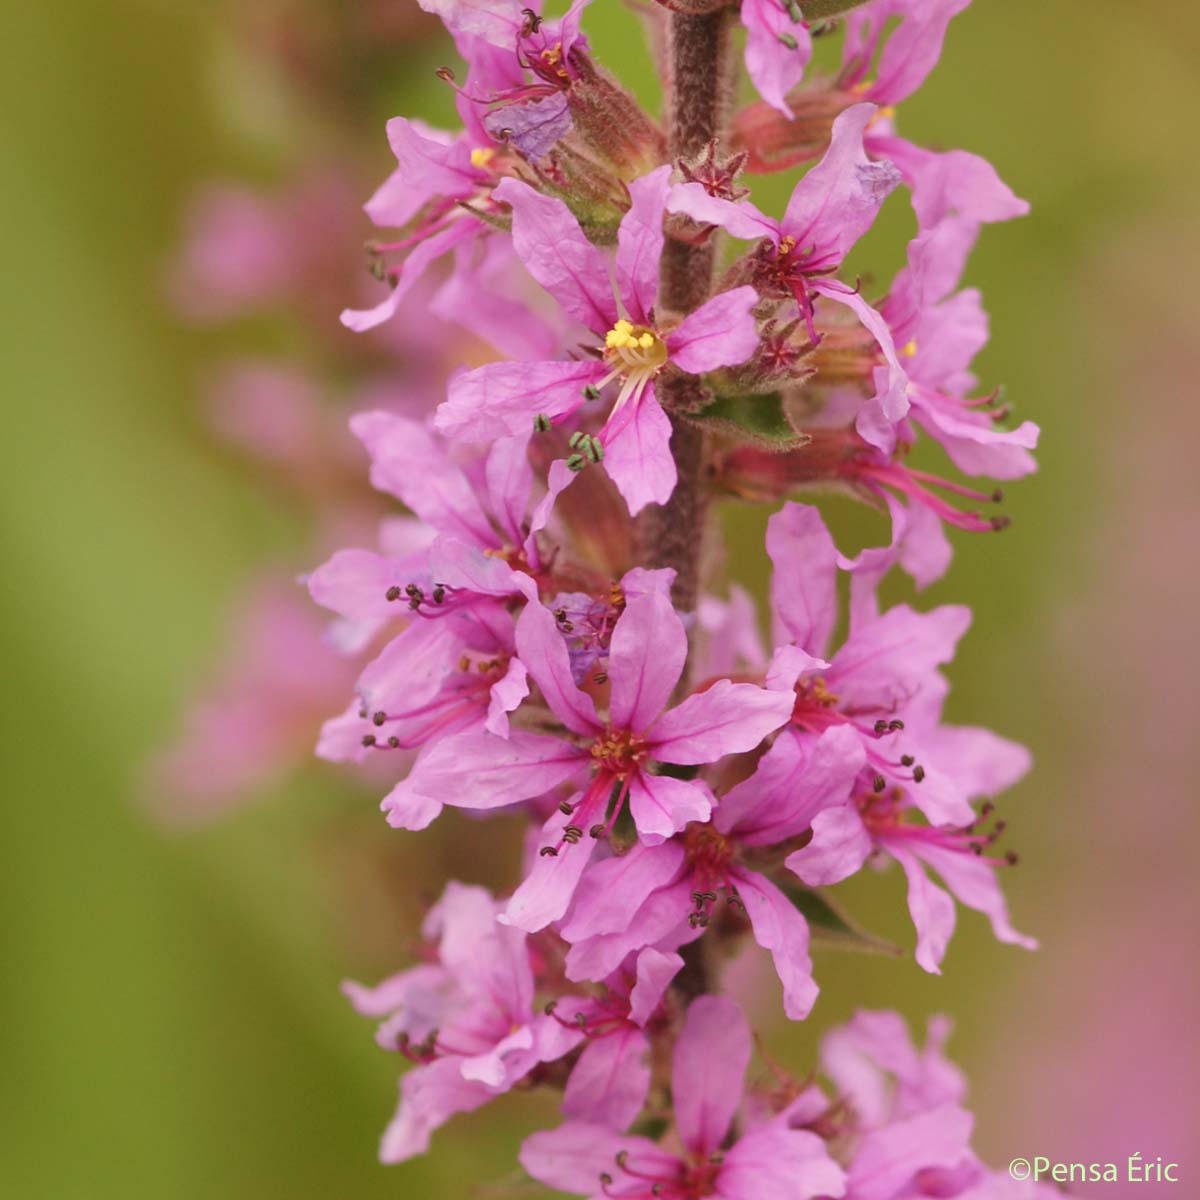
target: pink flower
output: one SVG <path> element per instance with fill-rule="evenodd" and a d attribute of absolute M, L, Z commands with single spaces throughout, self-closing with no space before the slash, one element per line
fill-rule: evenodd
<path fill-rule="evenodd" d="M 574 471 L 601 459 L 634 514 L 649 502 L 665 503 L 674 489 L 677 475 L 669 447 L 670 423 L 654 394 L 654 378 L 668 368 L 696 375 L 747 360 L 759 341 L 752 311 L 758 298 L 752 288 L 741 287 L 714 297 L 672 329 L 660 326 L 654 310 L 664 236 L 662 222 L 671 168 L 662 167 L 629 185 L 632 204 L 620 225 L 614 266 L 617 292 L 610 286 L 608 258 L 586 236 L 564 203 L 514 179 L 503 180 L 492 195 L 511 206 L 514 248 L 531 275 L 551 294 L 568 316 L 585 326 L 597 340 L 585 360 L 497 363 L 464 373 L 451 381 L 448 397 L 438 410 L 435 426 L 449 436 L 479 442 L 565 421 L 613 383 L 618 393 L 597 436 L 581 435 L 579 452 L 568 462 Z M 571 471 L 564 466 L 551 472 L 551 493 L 561 491 L 571 480 Z"/>
<path fill-rule="evenodd" d="M 906 399 L 913 419 L 942 445 L 955 465 L 966 474 L 1004 480 L 1022 477 L 1037 470 L 1031 451 L 1038 444 L 1039 426 L 1027 421 L 1010 431 L 996 425 L 1006 411 L 988 406 L 988 398 L 977 400 L 962 398 L 976 384 L 969 365 L 988 340 L 988 320 L 976 288 L 954 292 L 978 232 L 978 225 L 957 217 L 947 217 L 909 244 L 909 265 L 899 273 L 880 309 L 906 362 Z M 858 415 L 857 430 L 867 441 L 888 452 L 894 448 L 896 428 L 879 409 L 868 406 Z"/>
<path fill-rule="evenodd" d="M 682 836 L 658 845 L 641 845 L 592 867 L 584 878 L 560 932 L 574 945 L 567 959 L 567 974 L 573 978 L 593 978 L 606 973 L 612 960 L 646 944 L 673 951 L 706 928 L 720 895 L 746 914 L 755 940 L 772 954 L 783 987 L 785 1013 L 794 1021 L 807 1017 L 818 995 L 808 951 L 809 931 L 804 918 L 755 858 L 755 854 L 805 832 L 822 809 L 844 802 L 863 763 L 862 747 L 843 730 L 831 730 L 813 747 L 795 745 L 788 776 L 774 791 L 760 790 L 751 801 L 743 786 L 722 800 L 711 822 L 690 824 Z M 763 761 L 777 759 L 778 741 Z"/>
<path fill-rule="evenodd" d="M 572 1069 L 563 1093 L 562 1110 L 565 1117 L 624 1131 L 644 1109 L 651 1083 L 650 1053 L 653 1039 L 663 1035 L 669 1021 L 666 991 L 683 964 L 681 956 L 648 948 L 633 956 L 604 981 L 600 996 L 565 996 L 553 1001 L 545 1010 L 587 1039 L 585 1048 Z"/>
<path fill-rule="evenodd" d="M 939 60 L 949 21 L 968 6 L 971 0 L 877 0 L 847 14 L 842 71 L 837 81 L 840 89 L 883 106 L 867 137 L 867 149 L 873 156 L 893 161 L 912 190 L 912 201 L 921 231 L 932 228 L 948 215 L 958 215 L 978 223 L 1001 221 L 1025 215 L 1030 206 L 1014 194 L 985 159 L 963 150 L 937 152 L 921 148 L 896 135 L 891 127 L 896 106 L 915 93 Z M 884 33 L 895 16 L 900 18 L 879 51 Z"/>
<path fill-rule="evenodd" d="M 766 295 L 793 297 L 806 323 L 812 343 L 820 341 L 814 322 L 814 297 L 824 296 L 850 308 L 876 340 L 888 366 L 878 401 L 889 414 L 903 403 L 905 376 L 885 321 L 855 291 L 833 278 L 851 248 L 873 223 L 884 200 L 899 182 L 900 176 L 892 163 L 872 161 L 865 151 L 862 137 L 877 108 L 868 103 L 851 106 L 839 115 L 833 125 L 831 143 L 823 159 L 796 184 L 781 222 L 769 218 L 748 201 L 734 201 L 710 194 L 700 182 L 689 182 L 672 187 L 667 203 L 668 211 L 683 213 L 702 223 L 720 226 L 736 238 L 763 241 L 751 265 L 755 286 Z"/>
<path fill-rule="evenodd" d="M 386 1163 L 400 1162 L 428 1150 L 431 1134 L 455 1114 L 471 1111 L 513 1088 L 538 1064 L 562 1057 L 585 1037 L 582 1030 L 533 1011 L 535 981 L 524 934 L 496 923 L 497 904 L 484 889 L 451 882 L 422 927 L 426 941 L 436 942 L 436 961 L 408 969 L 370 989 L 351 982 L 343 986 L 358 1012 L 382 1020 L 375 1039 L 385 1050 L 398 1051 L 417 1065 L 401 1079 L 399 1108 L 383 1137 L 379 1156 Z"/>
<path fill-rule="evenodd" d="M 984 729 L 942 726 L 940 718 L 947 685 L 937 667 L 949 661 L 970 617 L 966 609 L 948 606 L 923 615 L 901 605 L 879 616 L 874 602 L 859 597 L 848 640 L 827 663 L 823 657 L 836 617 L 836 550 L 816 509 L 789 504 L 769 522 L 768 549 L 776 566 L 772 592 L 777 630 L 792 643 L 777 653 L 768 686 L 794 686 L 796 698 L 789 734 L 778 739 L 752 778 L 732 791 L 721 809 L 754 796 L 758 803 L 788 785 L 798 748 L 789 748 L 789 737 L 805 742 L 831 729 L 844 729 L 856 736 L 866 758 L 852 795 L 812 816 L 812 842 L 788 856 L 786 865 L 811 885 L 836 883 L 857 871 L 877 848 L 899 862 L 909 881 L 909 907 L 918 930 L 917 962 L 936 973 L 955 922 L 954 901 L 927 878 L 920 864 L 937 871 L 960 902 L 988 914 L 999 939 L 1031 947 L 1034 943 L 1011 929 L 994 870 L 1006 861 L 984 854 L 1004 827 L 989 835 L 976 831 L 972 799 L 1011 787 L 1029 768 L 1028 752 Z M 911 823 L 916 811 L 930 824 Z"/>
<path fill-rule="evenodd" d="M 935 1196 L 955 1200 L 1047 1200 L 1057 1193 L 1036 1183 L 1014 1181 L 1007 1175 L 990 1171 L 970 1148 L 973 1116 L 961 1106 L 967 1089 L 961 1073 L 942 1053 L 951 1025 L 945 1017 L 931 1019 L 925 1048 L 917 1050 L 902 1019 L 896 1013 L 859 1011 L 850 1022 L 828 1033 L 821 1043 L 821 1068 L 837 1087 L 838 1108 L 849 1116 L 824 1118 L 849 1145 L 846 1200 L 913 1200 Z"/>
<path fill-rule="evenodd" d="M 257 579 L 237 606 L 233 643 L 213 679 L 192 702 L 177 742 L 157 757 L 151 767 L 150 802 L 170 820 L 190 821 L 208 818 L 263 790 L 310 759 L 313 738 L 323 716 L 352 683 L 356 667 L 324 642 L 322 622 L 290 579 L 267 576 Z"/>
<path fill-rule="evenodd" d="M 561 917 L 596 846 L 627 806 L 641 840 L 658 843 L 711 812 L 712 794 L 706 783 L 651 772 L 651 762 L 693 766 L 752 749 L 787 717 L 791 699 L 756 686 L 723 680 L 664 711 L 684 666 L 688 643 L 682 623 L 664 595 L 653 591 L 629 601 L 613 632 L 609 653 L 610 702 L 607 719 L 600 719 L 591 696 L 579 690 L 572 677 L 568 652 L 551 614 L 539 604 L 527 604 L 517 623 L 517 652 L 551 712 L 566 727 L 567 738 L 513 730 L 506 742 L 488 734 L 461 734 L 441 741 L 417 763 L 407 789 L 423 801 L 486 810 L 540 797 L 564 783 L 576 788 L 544 825 L 534 868 L 510 900 L 504 919 L 532 932 Z"/>
<path fill-rule="evenodd" d="M 762 1126 L 726 1140 L 742 1096 L 743 1078 L 751 1054 L 750 1033 L 739 1007 L 724 996 L 701 996 L 691 1003 L 674 1049 L 672 1077 L 674 1132 L 671 1142 L 660 1144 L 643 1137 L 621 1135 L 600 1125 L 571 1120 L 554 1131 L 534 1133 L 522 1146 L 520 1160 L 528 1173 L 546 1186 L 575 1195 L 683 1200 L 722 1196 L 726 1200 L 798 1200 L 843 1196 L 846 1178 L 817 1135 L 776 1124 Z"/>

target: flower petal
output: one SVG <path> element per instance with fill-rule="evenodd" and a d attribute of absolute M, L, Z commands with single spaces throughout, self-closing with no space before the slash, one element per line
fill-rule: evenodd
<path fill-rule="evenodd" d="M 619 291 L 631 319 L 637 324 L 648 324 L 657 293 L 660 261 L 664 240 L 663 219 L 667 194 L 670 190 L 671 165 L 666 164 L 629 183 L 631 206 L 618 227 L 615 273 Z"/>
<path fill-rule="evenodd" d="M 421 794 L 451 806 L 475 809 L 491 809 L 539 796 L 581 773 L 588 766 L 589 756 L 561 739 L 514 730 L 506 740 L 485 732 L 466 732 L 439 740 L 417 764 L 410 778 L 413 788 Z"/>
<path fill-rule="evenodd" d="M 502 437 L 526 434 L 532 430 L 535 418 L 540 415 L 552 420 L 570 415 L 584 403 L 583 388 L 604 378 L 605 368 L 601 362 L 587 361 L 497 362 L 455 375 L 449 382 L 446 400 L 439 405 L 434 420 L 435 428 L 448 437 L 480 442 Z"/>
<path fill-rule="evenodd" d="M 779 225 L 747 201 L 735 202 L 710 195 L 701 183 L 694 182 L 675 185 L 668 196 L 667 205 L 668 212 L 687 215 L 699 223 L 718 226 L 735 238 L 757 241 L 766 237 L 777 244 L 780 238 Z"/>
<path fill-rule="evenodd" d="M 613 728 L 645 731 L 663 710 L 681 675 L 688 651 L 686 631 L 669 598 L 661 592 L 652 591 L 628 601 L 613 630 L 610 642 L 608 673 L 612 684 L 610 707 Z"/>
<path fill-rule="evenodd" d="M 860 103 L 845 109 L 834 121 L 829 148 L 820 162 L 803 176 L 793 191 L 780 228 L 802 248 L 815 247 L 814 260 L 825 266 L 837 266 L 872 224 L 884 200 L 900 181 L 900 172 L 888 161 L 873 161 L 864 150 L 863 135 L 878 110 L 874 104 Z"/>
<path fill-rule="evenodd" d="M 666 776 L 655 776 L 638 770 L 629 778 L 629 808 L 640 837 L 652 845 L 681 831 L 692 821 L 707 821 L 715 804 L 715 798 L 707 784 L 699 780 L 681 780 Z"/>
<path fill-rule="evenodd" d="M 511 206 L 513 243 L 519 256 L 529 272 L 559 303 L 566 312 L 598 335 L 612 327 L 618 315 L 610 281 L 608 261 L 603 253 L 587 239 L 575 218 L 562 200 L 539 193 L 522 181 L 507 176 L 493 191 L 493 198 Z"/>
<path fill-rule="evenodd" d="M 648 946 L 639 953 L 636 966 L 636 982 L 630 994 L 630 1008 L 629 1019 L 642 1027 L 652 1018 L 659 1007 L 667 988 L 683 966 L 683 959 L 678 953 L 666 953 Z"/>
<path fill-rule="evenodd" d="M 638 841 L 624 854 L 606 859 L 592 867 L 578 889 L 571 914 L 559 931 L 567 941 L 576 942 L 597 935 L 627 930 L 639 908 L 652 893 L 673 883 L 683 863 L 683 847 L 672 841 L 651 847 Z"/>
<path fill-rule="evenodd" d="M 813 979 L 811 960 L 808 953 L 809 931 L 805 920 L 780 889 L 763 876 L 743 869 L 737 876 L 738 893 L 744 905 L 757 943 L 770 952 L 783 988 L 784 1011 L 790 1020 L 803 1020 L 811 1010 L 818 994 L 818 987 Z"/>
<path fill-rule="evenodd" d="M 793 21 L 779 0 L 743 0 L 741 7 L 741 20 L 747 31 L 744 60 L 747 73 L 762 99 L 790 119 L 792 112 L 786 100 L 787 94 L 802 80 L 805 69 L 812 55 L 812 41 L 807 24 L 803 21 Z M 781 35 L 789 39 L 789 43 L 783 42 Z"/>
<path fill-rule="evenodd" d="M 667 336 L 667 346 L 671 362 L 681 370 L 694 375 L 745 362 L 753 356 L 759 341 L 757 324 L 753 311 L 758 302 L 757 292 L 751 286 L 741 286 L 715 295 L 687 317 Z"/>
<path fill-rule="evenodd" d="M 538 849 L 556 849 L 555 855 L 537 853 L 528 874 L 513 894 L 498 921 L 533 934 L 563 916 L 568 909 L 580 880 L 596 848 L 597 840 L 586 834 L 576 845 L 562 839 L 564 827 L 572 822 L 572 817 L 556 810 L 546 824 L 538 840 Z M 577 793 L 571 800 L 576 804 L 581 796 Z"/>
<path fill-rule="evenodd" d="M 536 1132 L 524 1141 L 519 1154 L 520 1163 L 529 1175 L 549 1188 L 579 1196 L 594 1197 L 603 1195 L 602 1175 L 615 1175 L 617 1155 L 623 1152 L 629 1156 L 631 1164 L 640 1168 L 645 1165 L 679 1169 L 678 1160 L 660 1150 L 656 1144 L 644 1138 L 620 1134 L 598 1125 L 577 1121 L 569 1121 L 556 1129 Z"/>
<path fill-rule="evenodd" d="M 856 873 L 865 863 L 873 848 L 870 836 L 857 810 L 853 805 L 846 804 L 818 813 L 812 823 L 812 837 L 810 843 L 786 857 L 785 866 L 811 887 L 838 883 Z"/>
<path fill-rule="evenodd" d="M 540 602 L 534 600 L 527 604 L 518 619 L 516 629 L 516 643 L 519 656 L 555 714 L 570 731 L 583 735 L 593 735 L 602 729 L 592 699 L 575 685 L 571 670 L 568 649 L 552 615 Z"/>
<path fill-rule="evenodd" d="M 445 445 L 420 422 L 381 411 L 356 414 L 350 421 L 351 432 L 363 443 L 371 460 L 370 479 L 372 486 L 399 499 L 422 519 L 440 532 L 456 536 L 472 545 L 499 548 L 499 541 L 474 489 L 461 469 L 449 459 Z"/>
<path fill-rule="evenodd" d="M 658 401 L 651 383 L 646 385 L 639 398 L 628 402 L 624 410 L 613 413 L 600 435 L 604 448 L 604 466 L 634 517 L 649 503 L 665 504 L 677 484 L 677 469 L 670 449 L 671 423 Z"/>
<path fill-rule="evenodd" d="M 740 843 L 748 845 L 778 844 L 811 828 L 818 813 L 848 803 L 857 776 L 867 759 L 860 735 L 851 727 L 841 726 L 827 729 L 818 737 L 785 730 L 760 760 L 753 775 L 730 790 L 722 799 L 714 822 L 722 833 L 735 833 Z"/>
<path fill-rule="evenodd" d="M 812 506 L 789 502 L 768 520 L 766 546 L 774 568 L 771 587 L 772 610 L 778 626 L 776 641 L 790 640 L 812 655 L 824 656 L 838 615 L 837 588 L 837 551 L 819 510 Z"/>
<path fill-rule="evenodd" d="M 610 1035 L 590 1041 L 570 1073 L 560 1107 L 565 1117 L 597 1124 L 616 1130 L 625 1130 L 642 1110 L 649 1091 L 651 1076 L 648 1058 L 649 1038 L 636 1027 L 626 1025 Z"/>
<path fill-rule="evenodd" d="M 734 683 L 723 678 L 705 691 L 692 694 L 676 707 L 663 714 L 649 732 L 652 755 L 661 761 L 681 765 L 696 765 L 715 761 L 723 756 L 752 750 L 769 734 L 786 722 L 792 713 L 795 698 L 789 693 L 768 691 L 753 684 Z"/>
<path fill-rule="evenodd" d="M 830 1156 L 822 1139 L 810 1131 L 789 1129 L 778 1124 L 768 1124 L 753 1129 L 735 1143 L 726 1154 L 716 1181 L 716 1194 L 724 1200 L 810 1200 L 814 1197 L 841 1197 L 845 1192 L 845 1172 Z"/>
<path fill-rule="evenodd" d="M 401 1080 L 399 1109 L 383 1134 L 380 1149 L 380 1161 L 391 1164 L 402 1162 L 426 1152 L 429 1148 L 432 1133 L 454 1115 L 476 1110 L 492 1098 L 493 1094 L 485 1085 L 463 1079 L 460 1068 L 461 1059 L 449 1057 L 410 1070 Z"/>
<path fill-rule="evenodd" d="M 750 1060 L 751 1040 L 749 1027 L 739 1006 L 729 997 L 721 995 L 700 995 L 687 1007 L 683 1028 L 676 1041 L 673 1054 L 672 1087 L 677 1131 L 683 1143 L 694 1155 L 702 1156 L 714 1152 L 723 1141 L 742 1096 L 745 1072 Z"/>

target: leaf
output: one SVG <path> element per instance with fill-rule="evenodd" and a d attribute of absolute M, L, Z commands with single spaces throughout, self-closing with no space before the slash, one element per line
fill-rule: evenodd
<path fill-rule="evenodd" d="M 881 954 L 901 958 L 904 952 L 892 943 L 864 930 L 822 891 L 789 884 L 784 889 L 789 898 L 807 921 L 814 941 L 829 947 Z"/>
<path fill-rule="evenodd" d="M 796 449 L 810 441 L 810 436 L 796 429 L 788 419 L 783 400 L 779 392 L 753 395 L 718 396 L 705 408 L 688 419 L 744 442 L 749 442 L 780 452 Z"/>

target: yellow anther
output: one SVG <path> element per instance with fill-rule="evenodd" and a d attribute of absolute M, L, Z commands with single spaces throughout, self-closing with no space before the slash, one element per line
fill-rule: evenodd
<path fill-rule="evenodd" d="M 643 349 L 648 349 L 653 346 L 656 339 L 654 335 L 649 332 L 644 332 L 638 339 L 638 345 Z"/>
<path fill-rule="evenodd" d="M 918 351 L 918 344 L 916 339 L 912 339 L 902 347 L 900 354 L 906 357 L 914 357 Z"/>
<path fill-rule="evenodd" d="M 473 166 L 479 169 L 484 169 L 489 166 L 496 153 L 494 148 L 488 147 L 477 147 L 472 150 L 470 154 L 470 161 Z"/>

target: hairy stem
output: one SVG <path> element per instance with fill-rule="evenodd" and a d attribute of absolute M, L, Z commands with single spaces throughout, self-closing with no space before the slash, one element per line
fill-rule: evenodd
<path fill-rule="evenodd" d="M 700 585 L 700 567 L 708 505 L 705 471 L 707 452 L 705 433 L 678 414 L 686 409 L 690 386 L 688 379 L 662 379 L 657 386 L 659 397 L 672 419 L 671 447 L 678 475 L 677 485 L 667 504 L 649 506 L 640 518 L 639 535 L 642 557 L 649 566 L 674 568 L 677 574 L 672 596 L 677 606 L 686 613 L 696 610 Z M 700 13 L 672 12 L 670 19 L 670 77 L 668 81 L 669 155 L 672 162 L 696 158 L 721 131 L 732 94 L 729 29 L 735 13 L 730 8 Z M 663 308 L 679 315 L 693 311 L 710 296 L 715 263 L 713 242 L 698 246 L 668 238 L 663 254 L 659 298 Z"/>

